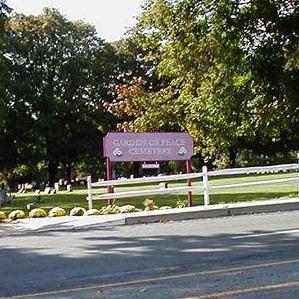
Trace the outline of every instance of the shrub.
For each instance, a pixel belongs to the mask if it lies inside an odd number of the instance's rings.
[[[147,211],[154,210],[158,209],[158,205],[157,207],[154,201],[155,200],[146,199],[143,204],[144,204],[145,208],[144,210]]]
[[[118,206],[114,205],[109,205],[105,207],[102,207],[100,211],[101,213],[101,214],[105,215],[110,214],[115,214],[120,213],[120,210]]]
[[[176,207],[179,208],[183,208],[187,207],[188,203],[187,200],[179,199],[178,199],[176,203]]]
[[[80,207],[74,207],[70,212],[70,216],[83,216],[86,210],[84,208]]]
[[[9,214],[8,218],[13,221],[14,220],[21,219],[25,218],[25,212],[21,210],[15,210],[13,211]]]
[[[136,208],[135,206],[131,205],[126,205],[119,207],[119,209],[120,213],[124,213],[137,212],[142,210]]]
[[[57,207],[55,207],[51,209],[48,214],[49,217],[57,217],[66,216],[66,212],[63,208]]]
[[[31,210],[29,214],[29,218],[37,218],[46,217],[47,215],[46,211],[44,209],[40,208],[36,208],[32,210]]]
[[[4,221],[6,218],[6,216],[4,212],[0,211],[0,222]]]
[[[84,216],[90,216],[97,215],[101,215],[101,212],[97,209],[92,209],[85,211]]]

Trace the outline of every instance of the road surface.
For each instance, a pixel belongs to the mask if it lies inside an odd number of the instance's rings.
[[[85,230],[34,232],[23,233],[11,231],[7,225],[0,225],[0,297],[29,298],[190,298],[299,298],[299,212],[282,213],[242,216],[188,221],[126,226],[119,226]]]

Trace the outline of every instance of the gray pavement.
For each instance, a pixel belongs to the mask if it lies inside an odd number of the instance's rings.
[[[298,298],[299,290],[299,211],[241,216],[124,226],[91,227],[86,229],[51,231],[18,231],[0,227],[0,275],[1,279],[0,297],[19,296],[19,298],[193,298]]]

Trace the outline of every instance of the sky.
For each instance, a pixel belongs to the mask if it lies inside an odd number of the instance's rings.
[[[57,9],[70,20],[82,20],[95,26],[100,37],[109,42],[119,40],[125,33],[129,27],[133,26],[136,22],[136,17],[141,13],[141,6],[144,0],[86,0],[82,1],[74,0],[7,0],[7,4],[16,12],[20,13],[37,15],[42,13],[42,9],[45,7],[52,7]]]

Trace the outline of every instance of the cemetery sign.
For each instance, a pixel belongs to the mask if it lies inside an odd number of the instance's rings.
[[[127,133],[109,132],[104,138],[103,144],[104,148],[104,156],[112,162],[146,161],[177,161],[190,160],[193,155],[193,138],[187,133]]]

